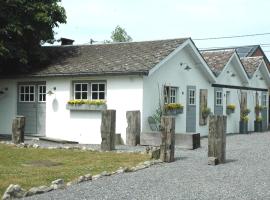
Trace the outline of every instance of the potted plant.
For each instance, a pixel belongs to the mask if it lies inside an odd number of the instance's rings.
[[[264,119],[260,116],[256,116],[256,118],[254,122],[254,131],[257,132],[262,132],[263,131],[262,128],[262,119]]]
[[[170,104],[165,104],[164,107],[164,111],[166,115],[175,115],[183,113],[183,110],[184,106],[182,104],[178,103],[168,103]]]
[[[247,134],[248,132],[248,119],[249,121],[248,115],[250,112],[250,110],[248,109],[243,109],[241,112],[240,116],[239,129],[239,133],[242,134]]]
[[[87,110],[91,111],[106,110],[107,108],[106,101],[104,100],[71,100],[67,102],[66,108],[69,110]]]
[[[260,115],[258,114],[263,110],[263,106],[257,104],[255,107],[255,111],[256,115]]]
[[[205,119],[208,117],[211,112],[211,109],[207,107],[202,108],[202,112],[201,110],[202,114],[202,117]]]
[[[228,104],[226,108],[226,112],[228,115],[232,113],[234,113],[235,109],[235,105],[233,104]]]

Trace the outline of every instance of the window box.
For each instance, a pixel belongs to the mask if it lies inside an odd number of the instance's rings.
[[[69,110],[87,110],[92,111],[90,110],[94,111],[105,110],[107,109],[107,105],[106,104],[102,105],[98,105],[84,104],[67,104],[66,107]]]
[[[106,110],[107,108],[106,102],[101,100],[92,100],[94,101],[86,100],[71,100],[67,102],[66,108],[69,110],[86,110],[93,111]]]
[[[226,107],[226,114],[229,115],[235,112],[235,105],[233,104],[228,104]]]
[[[168,103],[170,104],[165,104],[164,107],[164,114],[167,115],[173,115],[182,114],[183,112],[183,107],[184,109],[183,105],[182,105],[178,103]]]

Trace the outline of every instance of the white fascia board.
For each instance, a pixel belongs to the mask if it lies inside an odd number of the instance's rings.
[[[266,61],[262,61],[259,66],[257,70],[255,71],[260,70],[264,78],[264,79],[266,82],[269,88],[270,86],[270,74],[265,62]]]
[[[178,47],[166,57],[160,62],[156,65],[150,70],[149,71],[148,76],[150,76],[164,64],[169,60],[176,54],[182,50],[188,43],[188,41],[191,39],[188,39]]]
[[[249,82],[249,78],[245,69],[244,68],[244,67],[241,62],[236,52],[235,52],[232,57],[232,59],[235,59],[238,65],[236,66],[239,66],[238,69],[239,70],[235,69],[238,71],[242,74],[242,78],[243,82],[244,83],[248,84]]]
[[[200,62],[202,63],[203,67],[203,71],[207,73],[204,73],[207,75],[208,79],[211,83],[215,83],[216,82],[216,78],[205,61],[202,57],[198,50],[195,46],[191,40],[192,39],[188,39],[183,43],[171,53],[154,67],[149,71],[148,76],[150,76],[164,64],[185,47],[189,45],[192,49],[195,54]]]

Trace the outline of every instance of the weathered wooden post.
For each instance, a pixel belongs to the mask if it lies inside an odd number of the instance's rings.
[[[127,111],[126,113],[127,123],[128,125],[126,129],[126,144],[128,145],[135,146],[138,144],[140,144],[140,138],[141,126],[141,122],[140,111]]]
[[[213,115],[209,116],[209,124],[208,143],[208,164],[211,165],[215,165],[221,163],[225,163],[226,157],[226,128],[227,118],[226,116],[218,115]]]
[[[25,121],[25,117],[23,116],[15,116],[17,117],[13,120],[12,127],[12,142],[15,144],[23,143],[24,141],[24,137]]]
[[[160,155],[160,159],[165,162],[172,162],[174,161],[175,143],[175,118],[170,116],[162,116],[161,121],[161,138]]]
[[[116,117],[116,110],[103,110],[102,113],[101,132],[101,136],[102,140],[101,145],[101,150],[104,151],[110,151],[115,149],[115,135]]]

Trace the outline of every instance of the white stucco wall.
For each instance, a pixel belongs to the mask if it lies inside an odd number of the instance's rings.
[[[142,110],[142,101],[143,91],[142,77],[136,76],[116,76],[114,77],[100,77],[92,78],[88,77],[80,78],[55,78],[39,79],[4,80],[0,80],[0,88],[9,87],[7,94],[0,97],[0,134],[11,134],[11,129],[12,119],[16,116],[17,110],[17,82],[42,81],[46,81],[47,91],[52,90],[55,94],[49,95],[47,93],[46,110],[46,136],[49,137],[75,141],[82,143],[86,143],[99,144],[101,141],[100,129],[101,119],[101,111],[71,111],[66,109],[66,102],[71,99],[72,85],[72,81],[84,80],[85,81],[95,80],[106,81],[107,91],[106,90],[107,102],[107,109],[116,109],[116,133],[120,133],[125,142],[126,134],[126,129],[127,125],[126,118],[126,111],[133,110]],[[57,90],[53,91],[54,86]]]
[[[208,105],[213,111],[213,89],[211,85],[207,79],[203,74],[201,70],[202,65],[194,62],[196,61],[191,57],[189,50],[186,47],[172,57],[165,63],[157,69],[154,73],[147,77],[144,77],[143,94],[143,103],[142,128],[142,132],[147,132],[151,131],[147,119],[148,117],[153,115],[158,107],[159,103],[159,97],[162,90],[162,86],[166,85],[171,86],[178,87],[178,92],[177,101],[183,105],[184,105],[184,110],[183,114],[176,115],[175,124],[175,129],[176,133],[186,133],[186,104],[187,86],[189,85],[196,86],[196,132],[202,135],[207,135],[208,129],[208,125],[202,126],[199,125],[199,101],[200,89],[208,89]],[[192,69],[188,71],[183,69],[185,66],[180,67],[179,62],[188,64]]]

